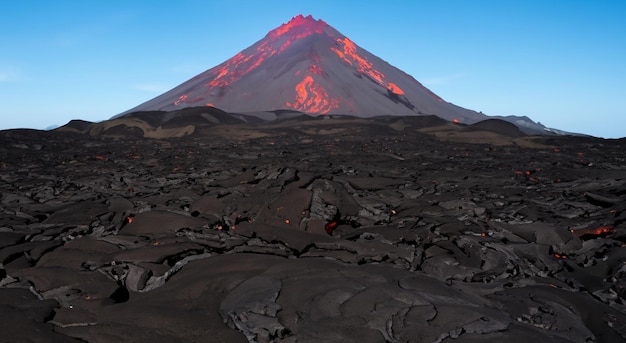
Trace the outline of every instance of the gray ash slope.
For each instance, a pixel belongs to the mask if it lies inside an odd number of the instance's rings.
[[[0,300],[2,338],[9,341],[62,342],[84,341],[203,342],[210,336],[213,342],[480,342],[484,341],[617,342],[626,340],[626,218],[625,141],[574,137],[521,137],[507,125],[492,121],[472,126],[453,125],[435,117],[379,118],[375,120],[339,116],[286,118],[266,124],[220,124],[220,111],[207,119],[199,113],[184,124],[202,128],[179,138],[146,139],[139,136],[156,128],[127,117],[108,129],[90,130],[85,122],[50,132],[18,130],[0,132]],[[502,145],[466,143],[487,137]],[[123,130],[126,124],[140,131]]]
[[[160,110],[171,111],[192,106],[210,105],[231,112],[251,112],[290,109],[311,114],[345,114],[365,117],[383,115],[436,115],[451,121],[456,119],[463,123],[472,123],[485,119],[485,115],[448,103],[433,93],[412,77],[360,47],[323,21],[300,15],[270,32],[262,39],[223,63],[196,76],[171,90],[117,116],[123,116],[131,112]]]
[[[435,115],[447,120],[470,124],[490,118],[484,114],[447,102],[409,75],[362,48],[323,21],[299,15],[268,33],[265,37],[221,64],[199,74],[170,90],[112,118],[124,117],[134,112],[175,111],[190,107],[206,106],[217,107],[227,112],[258,114],[283,110],[292,110],[313,115],[336,114],[364,117],[387,115]],[[573,133],[548,128],[523,116],[495,116],[515,124],[526,134],[560,135]]]

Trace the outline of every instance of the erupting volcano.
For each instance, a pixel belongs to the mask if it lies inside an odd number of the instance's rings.
[[[518,117],[508,121],[476,113],[445,102],[408,75],[362,49],[322,21],[297,16],[233,58],[117,118],[95,123],[76,119],[54,130],[0,129],[0,342],[103,342],[118,341],[167,342],[251,342],[482,342],[626,342],[626,139],[604,139],[582,136],[530,135],[520,131],[530,120]]]
[[[353,42],[323,21],[298,15],[286,23],[271,31],[262,39],[223,63],[196,76],[167,92],[117,116],[122,116],[131,112],[160,110],[168,111],[197,106],[213,106],[231,112],[251,112],[287,109],[313,114],[346,114],[366,117],[384,115],[436,115],[444,119],[470,123],[486,119],[484,115],[446,102],[426,88],[412,77],[358,46]]]

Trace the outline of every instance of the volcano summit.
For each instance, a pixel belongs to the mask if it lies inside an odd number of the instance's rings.
[[[194,77],[169,91],[117,116],[140,111],[169,111],[198,106],[214,106],[229,112],[251,112],[287,109],[312,114],[346,114],[364,117],[387,115],[435,115],[451,121],[455,119],[463,123],[472,123],[486,119],[485,115],[446,102],[410,76],[360,47],[323,21],[298,15],[286,23],[271,31],[262,39],[225,62]]]

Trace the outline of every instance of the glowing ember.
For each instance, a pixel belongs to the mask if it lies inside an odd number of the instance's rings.
[[[603,237],[612,234],[616,232],[614,226],[603,226],[593,229],[569,230],[573,233],[579,237],[584,240],[599,237]]]
[[[188,95],[183,95],[179,97],[178,100],[175,101],[174,104],[175,105],[177,106],[183,102],[187,99]]]
[[[326,230],[327,234],[332,235],[333,231],[335,230],[338,225],[338,221],[331,221],[325,225],[325,232]]]
[[[308,71],[312,73],[312,74],[321,75],[323,74],[323,70],[320,66],[313,64],[311,64],[308,69]]]

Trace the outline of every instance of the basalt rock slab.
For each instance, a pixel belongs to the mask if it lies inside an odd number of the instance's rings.
[[[52,342],[56,343],[73,342],[81,342],[81,340],[69,337],[55,332],[55,326],[48,322],[55,314],[55,309],[60,305],[54,300],[40,300],[33,294],[26,289],[16,288],[4,288],[0,290],[0,312],[2,319],[3,334],[2,341],[9,342]]]
[[[0,131],[0,291],[3,332],[12,332],[12,341],[133,341],[241,342],[396,342],[499,341],[612,342],[626,340],[626,244],[623,141],[562,137],[515,137],[517,144],[508,146],[502,137],[513,137],[509,126],[477,125],[467,130],[457,127],[454,141],[438,141],[433,134],[451,132],[413,123],[411,118],[389,118],[354,121],[331,117],[323,119],[295,118],[271,124],[221,124],[194,131],[193,135],[176,138],[146,139],[111,128],[102,136],[68,132]],[[471,144],[457,139],[502,129],[496,145],[477,139]]]

